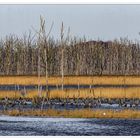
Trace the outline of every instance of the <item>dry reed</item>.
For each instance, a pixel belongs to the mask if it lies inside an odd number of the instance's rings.
[[[99,97],[104,98],[140,98],[140,87],[130,87],[128,88],[100,88],[82,89],[78,89],[80,90],[75,89],[71,89],[63,90],[59,89],[48,91],[47,97],[52,98],[101,98]],[[17,98],[21,97],[26,98],[33,98],[38,96],[42,97],[46,97],[46,92],[44,91],[42,91],[39,95],[37,90],[27,90],[25,95],[23,96],[20,91],[0,91],[0,98],[8,97],[9,98]]]
[[[79,82],[79,84],[92,85],[124,85],[124,76],[65,76],[64,79],[64,85],[78,85]],[[38,77],[36,76],[0,76],[0,85],[9,85],[13,84],[20,85],[38,85]],[[140,76],[125,76],[125,84],[128,85],[140,85]],[[48,80],[48,84],[55,85],[60,85],[62,82],[62,78],[60,77],[49,77]],[[40,84],[42,85],[46,85],[46,80],[45,76],[41,76],[40,80]]]
[[[13,110],[0,111],[0,115],[1,114],[12,116],[33,116],[56,117],[74,118],[117,118],[134,119],[140,119],[140,111],[138,110],[132,110],[128,109],[124,110],[103,110],[99,109],[95,110],[91,109],[85,109],[77,110],[79,109],[73,110],[56,110],[52,109],[44,110],[31,110],[33,109],[25,110],[15,110],[17,109]]]

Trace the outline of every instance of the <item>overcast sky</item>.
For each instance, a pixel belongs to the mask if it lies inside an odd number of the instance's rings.
[[[26,32],[30,29],[34,32],[32,29],[32,26],[37,29],[39,28],[39,16],[42,15],[46,20],[46,28],[49,29],[54,20],[54,26],[50,36],[56,37],[54,38],[59,38],[60,34],[60,30],[61,22],[64,21],[65,31],[70,25],[71,31],[71,35],[81,37],[85,36],[90,39],[97,39],[99,38],[103,40],[111,40],[117,38],[123,37],[127,37],[133,40],[137,39],[140,40],[140,34],[139,36],[140,28],[140,5],[0,5],[0,37],[4,37],[6,35],[12,34],[21,35]]]

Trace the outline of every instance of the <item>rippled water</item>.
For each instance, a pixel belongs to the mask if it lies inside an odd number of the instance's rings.
[[[53,136],[58,135],[81,135],[92,135],[90,136],[99,135],[120,135],[124,136],[129,135],[140,135],[140,120],[135,120],[115,119],[86,119],[58,118],[41,118],[21,117],[15,117],[1,116],[0,119],[0,134],[1,136],[6,135],[4,136],[11,135],[21,136],[26,135],[45,135],[43,136],[49,135]]]

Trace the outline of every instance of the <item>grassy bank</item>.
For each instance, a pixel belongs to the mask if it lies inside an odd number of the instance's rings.
[[[65,76],[64,79],[64,84],[69,85],[85,84],[85,85],[89,84],[87,85],[125,85],[123,84],[130,85],[140,85],[140,76]],[[36,76],[0,76],[0,85],[9,85],[13,84],[20,85],[37,85],[38,83],[38,77]],[[48,84],[55,85],[59,85],[63,82],[62,81],[61,77],[49,77],[48,80]],[[45,75],[40,78],[40,84],[45,85],[46,83]]]
[[[6,98],[4,97],[13,98],[20,98],[18,97],[26,98],[43,97],[49,96],[47,97],[52,98],[101,98],[99,97],[104,98],[140,98],[140,87],[130,87],[128,88],[101,88],[83,89],[78,89],[80,90],[74,89],[63,90],[59,89],[57,90],[53,90],[49,91],[46,95],[46,91],[43,91],[39,94],[37,90],[26,90],[26,94],[23,96],[21,91],[0,91],[0,98]]]
[[[47,110],[21,110],[23,111],[15,110],[8,110],[3,112],[2,110],[0,113],[1,115],[18,116],[32,116],[49,117],[56,117],[73,118],[117,118],[134,119],[140,119],[140,111],[136,110],[120,110],[122,111],[114,110],[93,110],[89,109],[75,110],[58,110],[51,109]]]

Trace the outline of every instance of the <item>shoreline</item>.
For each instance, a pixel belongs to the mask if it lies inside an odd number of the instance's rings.
[[[36,109],[34,110],[14,110],[0,111],[0,116],[3,115],[10,116],[14,116],[29,117],[27,116],[34,117],[46,117],[64,118],[82,118],[86,119],[87,118],[106,119],[104,118],[109,119],[140,119],[140,111],[138,110],[134,110],[126,109],[118,111],[119,110],[110,110],[112,109],[104,110],[99,109],[95,110],[88,109],[78,110],[79,109],[71,110],[56,110],[52,109],[44,110]]]

